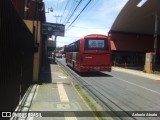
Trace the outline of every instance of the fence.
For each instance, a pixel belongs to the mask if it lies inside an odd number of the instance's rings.
[[[24,94],[32,82],[33,74],[33,53],[34,43],[33,36],[28,29],[21,18],[17,14],[16,10],[12,4],[11,0],[0,0],[0,96],[1,94],[0,101],[0,111],[14,111],[19,102],[21,98]]]

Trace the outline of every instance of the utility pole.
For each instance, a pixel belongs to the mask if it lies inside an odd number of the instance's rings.
[[[56,17],[56,24],[57,22],[59,17],[63,17],[58,15],[56,16],[57,15],[53,16]]]
[[[53,59],[55,63],[56,54],[56,50],[57,44],[56,46],[57,42],[57,35],[55,35],[55,47],[54,54],[54,58]],[[53,16],[56,17],[56,22],[57,24],[58,17],[63,17],[58,15],[56,16],[57,15]]]
[[[158,15],[156,11],[155,14],[155,27],[154,40],[154,53],[153,66],[153,71],[155,71],[155,68],[156,64],[155,66],[156,62],[156,58],[157,48],[157,44],[158,30]]]
[[[56,46],[57,36],[55,34],[55,47],[54,54],[54,58],[53,59],[55,63],[56,53],[56,48],[57,44]]]

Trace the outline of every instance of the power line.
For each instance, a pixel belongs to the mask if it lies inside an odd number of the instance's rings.
[[[57,22],[59,17],[62,17],[58,15],[54,15],[56,16],[52,16],[56,18],[56,24]]]
[[[59,2],[59,0],[57,1],[56,10],[58,10]]]
[[[94,6],[98,4],[99,1],[95,0],[90,1],[93,3],[91,7],[91,3],[89,4],[87,8],[82,12],[85,13],[83,12],[87,13],[89,12],[85,12],[90,10],[93,9]],[[68,29],[68,30],[72,29],[72,26]],[[100,29],[102,28],[95,28],[96,29]],[[88,29],[92,29],[90,28],[85,28]],[[79,18],[81,17],[77,18],[78,21]],[[106,29],[107,28],[103,28],[102,29]],[[83,15],[85,15],[84,13]],[[94,29],[94,28],[93,28],[93,29]]]
[[[85,6],[77,16],[72,22],[73,23],[70,23],[68,27],[66,28],[66,32],[67,31],[69,27],[73,24],[82,13],[90,3],[92,0],[89,0],[87,4]]]
[[[62,42],[57,40],[58,43],[70,43],[68,42]]]
[[[68,23],[71,18],[79,6],[83,0],[80,0],[75,8],[72,13],[67,20],[67,22],[65,23]],[[65,25],[66,25],[66,24],[65,24]]]
[[[56,13],[54,17],[56,17],[56,24],[58,22],[58,18],[61,17],[59,13],[60,13],[59,4],[61,1],[59,0],[57,2],[56,8],[57,12],[57,15]]]
[[[84,13],[88,13],[92,8],[93,9],[94,6],[97,5],[100,0],[96,1],[98,0],[93,0],[92,3],[93,3],[91,7],[91,3],[90,6],[87,7],[83,13],[83,15],[87,15]],[[78,20],[80,17],[77,19]],[[87,10],[88,12],[86,12]],[[95,3],[94,4],[94,2],[95,2]]]
[[[107,27],[99,28],[87,27],[74,26],[71,27],[73,27],[83,29],[107,29]]]
[[[66,9],[69,3],[69,0],[67,0],[64,10],[62,14],[62,16],[60,20],[60,24],[61,22],[61,21],[64,15]]]
[[[71,13],[74,8],[75,5],[77,1],[75,0],[73,1],[75,2],[73,2],[67,15],[66,14],[66,18],[63,23],[65,23],[68,17]]]
[[[58,13],[60,13],[56,16],[60,16],[61,16],[61,12],[63,7],[63,3],[62,3],[59,8]],[[58,22],[59,17],[57,18],[57,22],[55,23],[59,23]]]

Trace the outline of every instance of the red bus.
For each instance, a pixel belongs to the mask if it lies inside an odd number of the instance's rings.
[[[110,72],[111,70],[111,47],[110,42],[107,36],[98,34],[93,34],[85,36],[84,37],[72,43],[67,46],[66,57],[66,63],[67,65],[72,67],[75,70],[79,72],[91,72],[102,71],[106,71]]]

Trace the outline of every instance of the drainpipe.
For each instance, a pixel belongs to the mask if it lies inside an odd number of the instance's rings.
[[[155,68],[156,64],[155,66],[156,62],[156,58],[157,48],[157,44],[158,30],[158,16],[156,11],[155,14],[155,27],[154,40],[154,53],[153,66],[153,71],[155,71]]]
[[[24,19],[27,19],[27,15],[28,7],[28,0],[25,0],[24,9]]]

